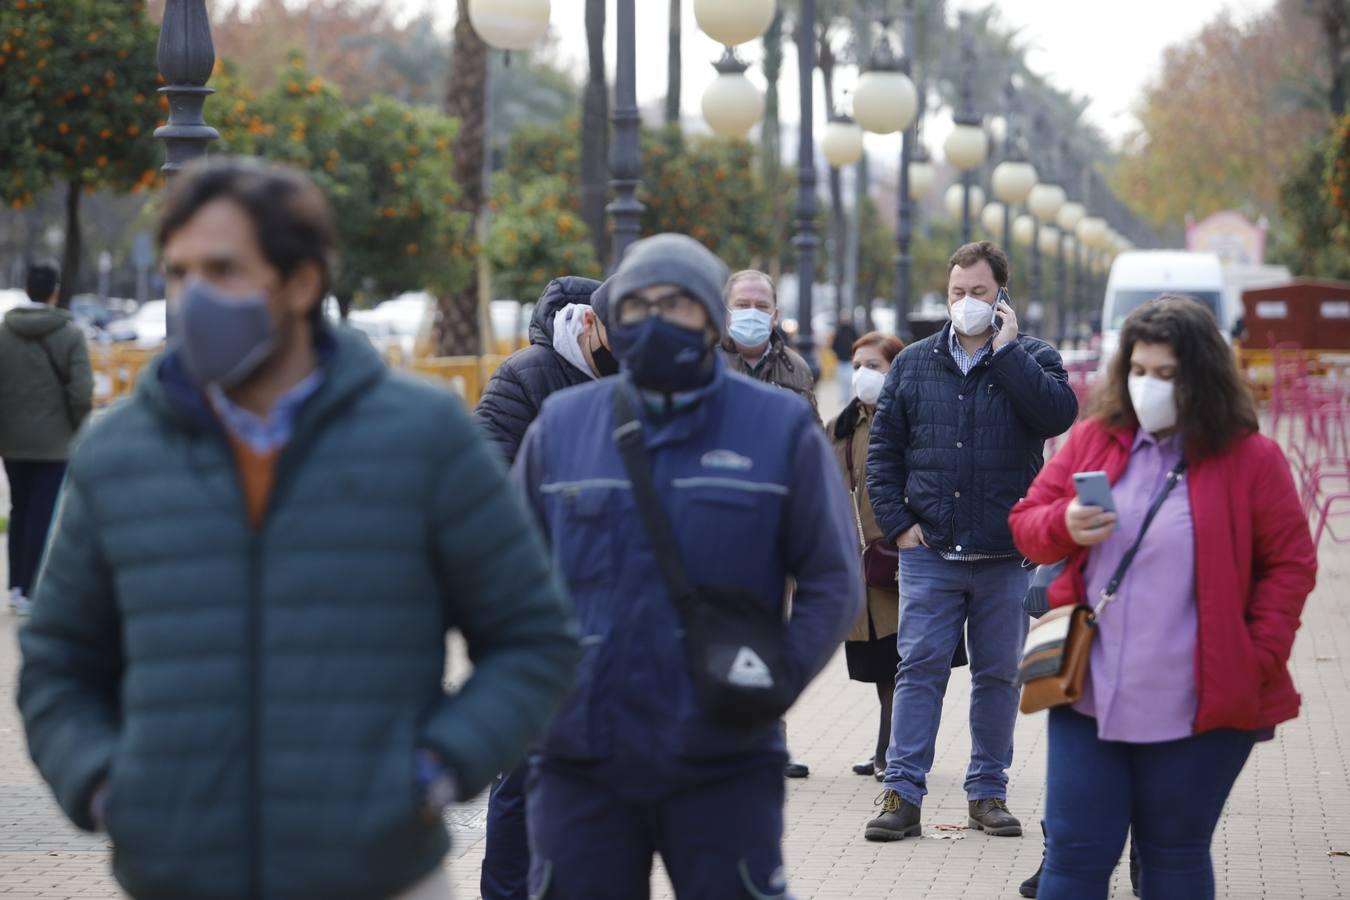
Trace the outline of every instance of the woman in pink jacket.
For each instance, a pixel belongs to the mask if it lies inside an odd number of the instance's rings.
[[[1102,898],[1131,828],[1141,860],[1143,896],[1157,900],[1204,900],[1215,896],[1209,844],[1226,800],[1255,743],[1298,714],[1299,698],[1286,667],[1305,600],[1315,584],[1316,554],[1287,461],[1277,444],[1257,433],[1256,411],[1211,312],[1190,298],[1167,295],[1134,311],[1123,325],[1120,350],[1088,414],[1009,516],[1014,537],[1025,556],[1042,565],[1067,559],[1066,571],[1050,588],[1051,607],[1093,601],[1103,593],[1168,478],[1185,459],[1184,476],[1163,502],[1114,598],[1101,612],[1083,699],[1050,712],[1047,808],[1047,856],[1039,890],[1040,900],[1096,900]],[[1116,513],[1078,503],[1073,474],[1100,470],[1110,479]]]

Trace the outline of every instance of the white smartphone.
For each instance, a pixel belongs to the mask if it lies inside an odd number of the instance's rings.
[[[1099,507],[1108,512],[1116,512],[1109,481],[1105,472],[1101,471],[1076,473],[1073,477],[1080,504],[1086,507]]]

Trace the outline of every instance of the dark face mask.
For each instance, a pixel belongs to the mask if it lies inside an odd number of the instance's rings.
[[[620,368],[618,360],[604,344],[600,343],[596,348],[591,351],[592,360],[600,377],[606,377],[618,374]]]
[[[228,389],[243,383],[274,355],[281,343],[281,336],[267,308],[266,294],[262,293],[241,297],[224,294],[203,280],[193,279],[187,283],[183,296],[170,315],[173,319],[172,331],[189,377],[201,388],[212,384]]]
[[[611,341],[618,356],[638,387],[667,394],[693,391],[709,383],[715,370],[711,358],[712,345],[705,330],[684,328],[659,317],[650,317],[639,323],[616,327],[611,330]]]

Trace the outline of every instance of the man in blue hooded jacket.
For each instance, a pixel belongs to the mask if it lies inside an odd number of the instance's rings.
[[[727,267],[692,238],[668,233],[634,244],[611,282],[607,327],[622,375],[555,394],[527,434],[514,469],[553,546],[554,561],[570,588],[582,628],[584,655],[576,686],[546,734],[528,786],[532,897],[631,900],[648,896],[652,853],[660,853],[679,898],[786,897],[781,851],[785,753],[777,722],[738,728],[718,725],[694,696],[681,620],[654,557],[615,438],[615,391],[639,412],[640,433],[660,505],[671,522],[677,553],[690,583],[725,585],[753,594],[767,616],[782,616],[789,578],[796,584],[784,634],[785,677],[794,698],[829,660],[862,604],[854,522],[825,439],[808,404],[792,394],[728,373],[717,349],[726,318],[722,297]]]

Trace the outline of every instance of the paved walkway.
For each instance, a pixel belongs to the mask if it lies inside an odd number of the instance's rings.
[[[797,898],[926,898],[930,900],[993,900],[1016,897],[1017,884],[1037,867],[1041,844],[1034,827],[1043,803],[1044,717],[1023,718],[1019,723],[1010,805],[1032,827],[1026,839],[1008,839],[940,828],[966,822],[962,782],[970,743],[963,724],[969,685],[964,669],[953,675],[926,812],[926,837],[894,844],[869,844],[860,835],[880,786],[847,770],[874,745],[875,697],[870,688],[847,682],[841,656],[830,665],[789,716],[789,736],[796,756],[813,767],[809,780],[790,783],[786,853],[791,881]],[[1235,790],[1213,846],[1221,899],[1324,900],[1350,896],[1350,857],[1328,855],[1333,850],[1350,850],[1350,549],[1323,547],[1321,583],[1309,606],[1293,659],[1294,677],[1304,696],[1304,715],[1256,751]],[[0,898],[110,898],[120,896],[108,872],[109,848],[105,838],[81,834],[63,819],[28,760],[13,701],[17,663],[15,619],[0,611]],[[480,800],[449,812],[455,847],[447,864],[459,898],[475,898],[483,843],[484,808]],[[1130,897],[1124,866],[1118,870],[1113,899]],[[659,871],[653,877],[653,896],[670,898],[668,883]],[[454,663],[451,675],[463,676],[462,662]]]

